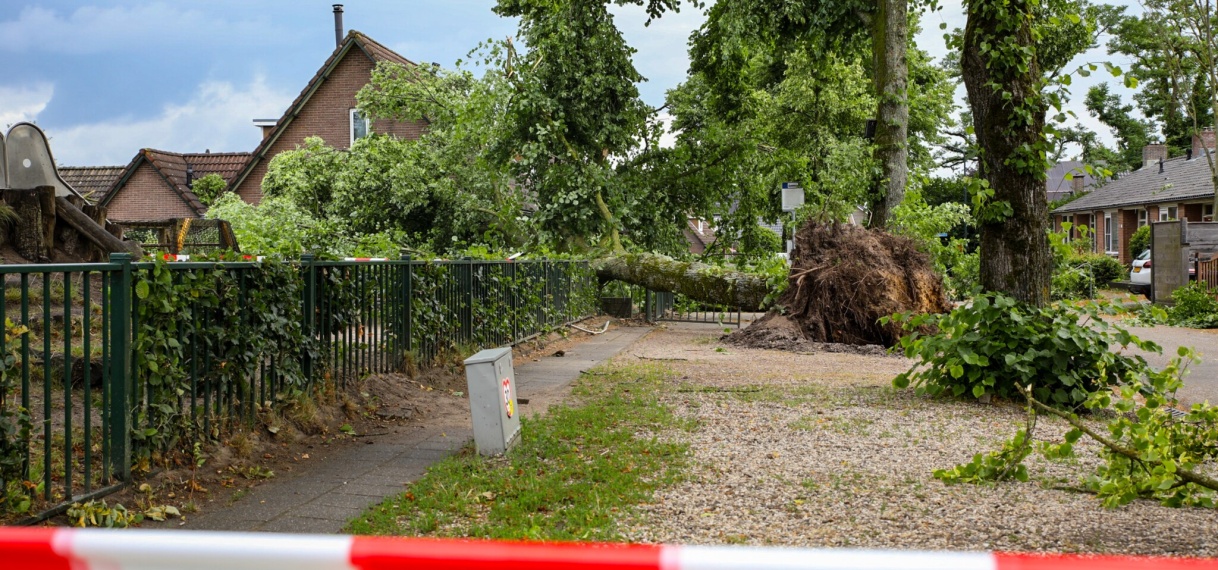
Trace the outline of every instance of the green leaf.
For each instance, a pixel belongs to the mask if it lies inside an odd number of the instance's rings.
[[[148,298],[150,292],[150,288],[148,282],[142,280],[137,283],[135,289],[136,295],[141,301]]]
[[[972,390],[973,395],[977,398],[981,398],[985,393],[985,387],[981,385],[975,385]]]

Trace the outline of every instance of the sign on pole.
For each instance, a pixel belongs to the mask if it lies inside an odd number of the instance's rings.
[[[781,186],[781,207],[784,212],[792,212],[804,204],[804,192],[802,187],[799,183],[791,182],[784,182]]]

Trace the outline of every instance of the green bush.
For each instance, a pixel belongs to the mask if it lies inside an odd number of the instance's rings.
[[[893,379],[898,389],[914,385],[919,392],[960,396],[968,394],[978,398],[988,394],[1005,398],[1022,398],[1016,385],[1031,386],[1037,399],[1058,406],[1078,407],[1094,391],[1122,378],[1127,371],[1142,369],[1147,365],[1143,357],[1118,354],[1110,348],[1116,345],[1133,345],[1148,351],[1160,351],[1159,346],[1141,340],[1099,318],[1098,309],[1092,305],[1080,308],[1063,305],[1041,308],[1030,306],[994,292],[976,295],[972,303],[942,315],[894,315],[893,320],[900,322],[909,333],[899,341],[905,356],[915,359],[914,367]]]
[[[1090,272],[1079,266],[1059,266],[1053,273],[1051,277],[1051,295],[1054,300],[1087,299],[1092,297],[1096,288],[1096,284]]]
[[[1215,298],[1215,292],[1204,283],[1192,282],[1188,285],[1177,289],[1172,293],[1173,306],[1168,310],[1169,319],[1172,324],[1196,328],[1218,328],[1218,302]]]
[[[1113,282],[1127,278],[1128,273],[1128,269],[1116,259],[1104,254],[1091,254],[1083,257],[1082,262],[1085,267],[1089,269],[1095,281],[1097,287],[1101,288],[1106,287]]]
[[[1129,251],[1134,258],[1150,247],[1150,225],[1139,227],[1131,236],[1129,246]]]
[[[1106,287],[1114,281],[1121,280],[1127,273],[1125,266],[1115,259],[1103,254],[1080,254],[1059,259],[1056,263],[1051,285],[1052,297],[1056,300],[1093,298],[1095,290]]]

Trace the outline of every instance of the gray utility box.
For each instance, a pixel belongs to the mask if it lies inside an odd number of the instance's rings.
[[[483,455],[494,455],[503,454],[516,443],[520,434],[520,421],[511,351],[509,347],[482,350],[464,361],[475,441],[478,452]]]

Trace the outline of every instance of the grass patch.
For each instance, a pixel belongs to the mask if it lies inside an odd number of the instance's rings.
[[[543,418],[522,420],[522,442],[505,457],[482,458],[470,447],[440,462],[402,494],[375,505],[348,523],[346,530],[354,534],[413,535],[507,539],[618,541],[617,520],[624,520],[634,506],[649,501],[656,489],[682,480],[689,462],[686,446],[658,441],[654,434],[689,427],[658,402],[657,395],[676,374],[662,365],[645,364],[601,369],[582,377],[573,390],[579,404],[554,408]]]

